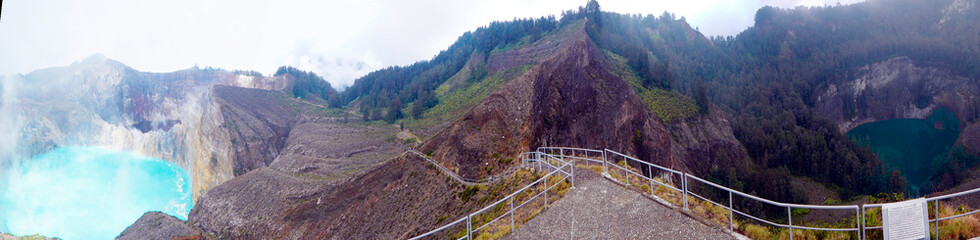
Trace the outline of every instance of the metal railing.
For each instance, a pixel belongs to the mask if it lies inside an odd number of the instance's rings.
[[[940,216],[941,200],[947,200],[972,194],[980,193],[980,188],[974,189],[946,195],[924,198],[928,205],[932,206],[930,210],[931,211],[929,216],[927,216],[927,220],[930,224],[935,236],[940,236],[939,222],[970,215],[980,213],[980,209],[977,209],[963,213],[956,214],[955,211],[952,215],[944,217]],[[865,204],[861,206],[861,215],[866,217],[862,222],[861,236],[867,236],[867,230],[880,230],[884,227],[880,225],[872,226],[863,226],[868,224],[867,217],[868,209],[878,209],[877,214],[872,217],[881,218],[881,208],[883,204]]]
[[[547,174],[524,187],[489,205],[441,227],[412,238],[410,239],[422,239],[436,237],[438,233],[443,233],[447,231],[459,231],[454,229],[462,229],[465,223],[465,231],[462,237],[456,239],[471,239],[495,224],[500,224],[501,221],[509,220],[511,232],[515,229],[516,217],[519,210],[529,207],[538,207],[547,208],[549,203],[548,196],[560,183],[573,178],[574,168],[573,164],[553,155],[539,152],[530,152],[521,154],[521,165],[527,167],[549,172]],[[540,198],[544,202],[537,202]]]
[[[413,153],[422,158],[426,160],[433,165],[443,172],[459,182],[469,185],[472,184],[485,184],[491,182],[494,178],[475,179],[465,178],[460,176],[454,172],[450,170],[436,161],[430,158],[417,150],[406,148],[405,150],[409,152]]]
[[[515,195],[528,189],[555,174],[562,176],[562,181],[569,179],[574,187],[574,167],[576,159],[586,165],[603,165],[603,174],[612,179],[624,182],[626,186],[644,184],[650,186],[650,194],[653,198],[655,186],[662,187],[682,195],[680,207],[689,210],[689,196],[722,208],[728,211],[729,222],[728,229],[730,233],[735,234],[735,216],[737,215],[772,226],[789,230],[789,238],[793,239],[793,229],[820,231],[853,232],[861,239],[866,239],[867,230],[882,229],[882,226],[867,226],[867,209],[880,208],[884,204],[840,205],[817,205],[782,203],[744,193],[683,172],[638,159],[609,149],[600,150],[577,148],[551,147],[540,147],[534,152],[521,153],[522,166],[542,170],[551,170],[546,177],[542,178],[493,204],[444,226],[414,238],[420,239],[466,221],[468,234],[458,239],[472,239],[472,233],[482,229],[510,214],[513,231],[513,212],[542,194],[541,192],[515,208],[513,201]],[[840,211],[853,212],[855,217],[853,227],[815,227],[793,222],[793,209]],[[934,215],[928,216],[928,221],[933,224],[935,236],[939,236],[938,222],[980,213],[980,209],[943,217],[939,215],[940,201],[980,192],[979,188],[962,192],[940,196],[927,198],[926,201],[933,204]],[[749,210],[739,209],[739,205],[747,205],[752,202],[758,205],[787,209],[785,223],[751,214]],[[473,231],[472,224],[472,216],[482,213],[505,202],[510,201],[511,209],[488,223],[479,226]],[[631,176],[646,182],[630,182]],[[624,180],[616,179],[610,174],[620,174]],[[705,192],[714,192],[713,197],[707,196]],[[736,206],[736,197],[741,198],[740,204]],[[546,186],[546,190],[552,189],[556,185]],[[725,199],[727,194],[727,204],[719,203]],[[701,189],[702,193],[696,193],[694,189]],[[696,183],[700,188],[690,186]],[[543,194],[547,199],[547,190]],[[634,166],[640,167],[634,171]]]
[[[846,231],[858,233],[859,227],[856,222],[854,228],[832,228],[812,227],[794,224],[792,220],[792,209],[828,210],[853,210],[856,218],[860,215],[858,206],[830,206],[780,203],[737,191],[683,172],[638,159],[609,149],[604,149],[606,171],[621,172],[624,177],[626,185],[631,185],[629,176],[635,176],[649,184],[651,197],[654,197],[654,184],[664,187],[671,191],[681,194],[681,208],[689,209],[689,197],[693,197],[717,206],[728,211],[729,220],[728,229],[731,233],[735,233],[735,216],[738,215],[776,227],[789,229],[791,240],[793,236],[793,229],[800,229],[824,231]],[[739,209],[735,202],[736,196],[762,204],[766,204],[772,207],[785,208],[787,213],[786,223],[778,223]],[[708,188],[700,188],[707,191],[720,191],[723,196],[727,195],[727,205],[695,192],[690,187],[691,183],[701,184]],[[639,166],[639,172],[633,170],[632,166]],[[678,188],[675,183],[680,183]]]

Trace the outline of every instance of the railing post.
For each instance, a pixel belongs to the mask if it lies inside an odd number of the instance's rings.
[[[511,213],[510,211],[511,219],[511,232],[513,232],[515,227],[514,215],[515,213],[514,205],[513,201],[514,197],[511,197],[510,199]]]
[[[863,220],[861,217],[861,213],[860,211],[861,207],[859,204],[856,209],[856,217],[855,219],[857,231],[859,236],[858,237],[859,240],[861,240],[863,237],[862,229],[863,229],[862,225]]]
[[[793,238],[793,231],[792,218],[791,207],[787,207],[788,221],[789,232],[789,236],[790,240],[794,239]]]
[[[651,178],[649,178],[649,185],[650,189],[651,193],[650,191],[651,196],[654,196],[654,190],[653,179]]]
[[[570,176],[571,182],[571,187],[574,188],[575,186],[575,175],[574,171],[575,167],[574,164],[569,164],[571,169],[570,174],[572,175]],[[574,161],[574,158],[573,160],[570,161]]]
[[[857,205],[858,207],[858,212],[859,218],[855,220],[858,221],[858,219],[860,219],[859,226],[859,240],[863,240],[864,236],[865,221],[863,211],[864,213],[864,209],[863,205]]]
[[[734,233],[734,217],[733,202],[732,193],[730,189],[729,192],[729,200],[730,220],[730,230],[733,235]]]
[[[605,148],[602,153],[603,168],[603,172],[608,175],[608,170],[606,165],[607,163],[606,152],[607,152]]]
[[[472,240],[472,227],[471,220],[472,214],[468,215],[467,216],[467,233],[466,235],[468,240]]]
[[[939,201],[939,199],[935,199],[937,200],[934,200],[935,212],[936,221],[935,222],[935,229],[936,235],[935,233],[936,239],[939,239],[940,234],[939,229],[939,218],[940,220],[939,211],[940,206]]]
[[[629,180],[629,176],[631,171],[629,171],[628,166],[629,159],[628,158],[624,158],[624,162],[625,164],[623,168],[624,170],[624,176],[626,180],[625,180],[627,187],[630,185]]]
[[[650,186],[651,196],[653,195],[653,178],[652,169],[651,165],[647,164],[645,164],[647,167],[647,172],[649,175],[650,182]],[[642,176],[642,173],[641,174]]]
[[[541,153],[538,153],[538,159],[536,160],[537,164],[537,169],[538,171],[542,171],[543,167],[542,169],[541,163],[542,159],[541,158]]]
[[[682,177],[683,197],[683,205],[685,210],[688,210],[688,194],[687,175],[686,173],[682,172]]]

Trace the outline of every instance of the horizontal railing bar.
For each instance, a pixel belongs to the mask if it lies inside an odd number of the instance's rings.
[[[497,201],[488,206],[473,213],[474,214],[480,213],[506,200],[527,189],[536,184],[546,180],[549,177],[558,172],[556,170],[535,181],[521,189],[514,192],[500,200]]]
[[[722,207],[725,209],[728,209],[728,206],[723,205],[719,203],[717,203],[711,200],[699,195],[692,192],[688,192],[688,194],[689,194],[703,200],[715,205]]]
[[[797,229],[811,230],[820,231],[833,231],[840,232],[857,231],[860,229],[858,228],[827,228],[813,227],[805,226],[793,225],[792,228]]]
[[[760,218],[740,211],[732,209],[732,212],[759,221],[773,226],[785,228],[789,228],[793,225],[775,223],[770,221],[766,220]]]
[[[537,149],[561,149],[574,150],[590,152],[600,153],[603,151],[599,150],[589,149],[579,148],[561,147],[540,147]]]
[[[545,164],[549,167],[553,169],[555,169],[555,171],[559,171],[565,174],[565,175],[569,175],[569,173],[561,169],[566,165],[568,165],[568,163],[566,163],[560,168],[553,165],[545,161],[539,161],[544,164]]]
[[[561,156],[559,155],[548,154],[546,153],[540,153],[543,155],[556,161],[564,163],[569,163],[565,161],[560,159]]]
[[[810,209],[833,210],[844,210],[857,209],[860,208],[856,205],[839,205],[835,206],[817,205],[796,204],[784,203],[777,202],[747,194],[731,189],[697,177],[692,175],[688,175],[688,179],[693,179],[699,182],[704,183],[723,190],[731,192],[734,194],[780,207],[805,208]]]
[[[570,156],[565,156],[565,158],[568,158],[581,160],[597,162],[601,162],[601,160],[595,159],[586,158],[582,157]]]
[[[637,176],[645,180],[651,181],[657,183],[657,184],[682,193],[684,191],[683,190],[662,182],[649,177],[643,176],[642,174],[638,173],[629,170],[625,170],[632,174]],[[652,188],[651,191],[653,190]]]
[[[606,151],[622,156],[626,158],[650,165],[651,166],[659,168],[666,171],[672,172],[678,174],[682,174],[682,172],[668,168],[660,166],[656,164],[651,163],[638,159],[622,154],[612,150],[606,149]]]
[[[508,214],[513,214],[513,210],[507,212],[502,214],[493,220],[490,221],[475,229],[472,230],[475,231],[473,232],[478,231],[502,218]],[[541,193],[545,193],[555,188],[558,184],[557,183],[549,187],[546,187],[546,189],[534,197],[532,200],[537,198],[538,195],[539,197]],[[565,178],[564,178],[556,182],[560,182],[565,180]],[[477,213],[475,213],[470,215],[471,217]],[[497,206],[495,205],[490,205],[493,206]],[[519,208],[515,208],[515,210],[517,209]]]
[[[506,212],[505,214],[502,214],[496,218],[486,223],[481,226],[474,229],[473,228],[473,232],[479,231],[493,223],[494,223],[499,220],[505,216],[508,216]]]
[[[927,201],[932,201],[948,199],[949,198],[961,196],[978,192],[980,192],[980,188],[976,188],[976,189],[969,190],[961,192],[946,195],[933,197],[924,199]]]
[[[411,238],[413,240],[428,236],[435,233],[450,227],[466,220],[467,219],[465,216],[455,221],[445,225],[441,227],[428,232],[415,237]]]
[[[942,221],[951,219],[965,216],[973,214],[980,212],[980,209],[976,210],[969,212],[955,215],[941,218],[932,220],[929,221]]]

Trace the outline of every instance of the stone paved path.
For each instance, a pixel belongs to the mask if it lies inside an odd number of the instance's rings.
[[[580,168],[576,171],[576,185],[574,189],[548,209],[508,236],[504,239],[732,239],[731,235],[718,228],[708,226],[681,213],[659,204],[637,192],[625,189],[621,186],[601,177],[590,170]]]

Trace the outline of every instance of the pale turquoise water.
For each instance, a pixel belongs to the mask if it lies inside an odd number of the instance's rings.
[[[161,211],[185,220],[192,206],[190,176],[175,164],[154,158],[96,147],[63,147],[15,165],[0,177],[0,222],[0,228],[16,235],[41,234],[47,236],[56,236],[67,240],[82,239],[112,239],[147,211]]]

